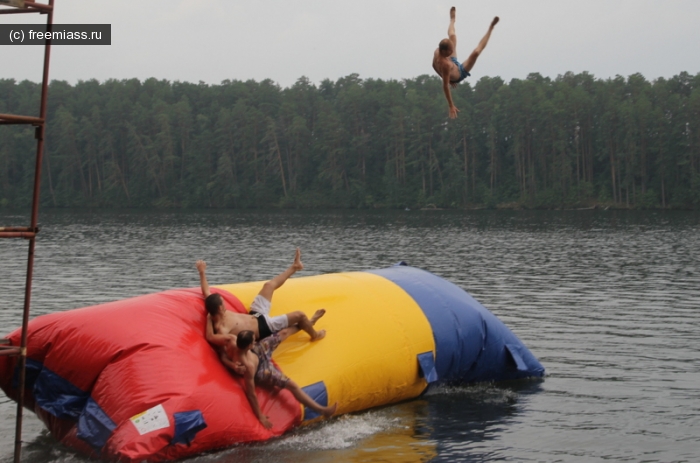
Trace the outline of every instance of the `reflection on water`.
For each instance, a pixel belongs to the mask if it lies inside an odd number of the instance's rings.
[[[95,304],[175,287],[192,287],[198,284],[194,260],[205,258],[213,284],[266,279],[288,266],[295,246],[301,246],[306,267],[302,275],[383,267],[402,260],[435,273],[463,287],[499,317],[523,340],[548,370],[546,381],[430,391],[424,398],[344,417],[299,430],[269,443],[242,446],[197,457],[191,461],[455,461],[698,461],[700,431],[700,214],[677,212],[570,211],[564,212],[500,211],[230,212],[105,212],[45,211],[38,245],[32,307],[34,315]],[[5,240],[0,241],[0,333],[5,334],[20,324],[27,243]],[[26,415],[24,433],[26,450],[23,461],[86,461],[53,441],[33,415]],[[15,405],[3,397],[0,401],[0,462],[11,461]],[[0,225],[27,225],[19,214],[0,213]]]

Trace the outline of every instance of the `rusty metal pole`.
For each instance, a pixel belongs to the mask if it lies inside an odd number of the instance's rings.
[[[23,314],[20,355],[18,360],[19,372],[19,395],[17,405],[17,414],[14,459],[14,463],[20,463],[22,440],[21,441],[23,407],[25,392],[27,347],[27,336],[32,285],[36,235],[29,239],[28,257]],[[42,81],[40,115],[43,122],[36,127],[37,147],[33,197],[30,227],[36,231],[38,227],[38,214],[40,195],[40,183],[46,128],[47,104],[49,77],[49,68],[51,45],[51,40],[47,40],[45,45],[44,62]],[[51,32],[53,23],[53,6],[54,0],[49,0],[47,16],[47,32]]]

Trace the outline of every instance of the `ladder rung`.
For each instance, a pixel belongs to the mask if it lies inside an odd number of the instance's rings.
[[[0,114],[0,124],[23,124],[40,125],[44,123],[44,119],[37,117],[16,115],[10,114]]]
[[[2,6],[11,7],[11,8],[0,10],[0,14],[27,13],[33,13],[38,12],[43,14],[51,12],[54,9],[51,5],[39,3],[34,1],[26,0],[7,0],[1,4]]]
[[[21,351],[20,347],[14,346],[0,346],[0,356],[19,356]]]
[[[23,227],[0,227],[0,238],[21,238],[30,239],[35,238],[37,233],[39,232],[39,228]]]
[[[25,0],[0,0],[0,3],[10,7],[23,8],[25,7]]]
[[[46,13],[50,12],[54,9],[51,5],[39,3],[34,1],[24,0],[25,7],[28,7],[36,9]]]
[[[31,239],[36,237],[36,233],[34,232],[4,232],[0,231],[0,238],[20,238]]]
[[[0,232],[38,232],[39,230],[38,228],[26,227],[0,227]]]

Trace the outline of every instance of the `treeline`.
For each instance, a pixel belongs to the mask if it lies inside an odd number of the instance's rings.
[[[700,208],[700,76],[683,73],[670,79],[647,80],[641,75],[600,80],[587,73],[568,73],[553,80],[536,74],[506,83],[500,78],[483,77],[472,86],[465,82],[452,92],[460,112],[458,119],[450,121],[439,78],[424,76],[402,81],[362,79],[355,75],[314,85],[304,77],[288,88],[281,88],[272,81],[226,81],[216,85],[136,79],[80,82],[74,86],[59,80],[50,85],[47,148],[42,177],[42,205],[56,207],[204,207],[208,208],[325,207],[359,208],[380,207],[469,207],[581,208],[593,206],[651,208]],[[0,207],[24,207],[31,199],[35,151],[34,130],[24,126],[0,126]],[[0,80],[0,113],[37,115],[40,86],[30,81]]]

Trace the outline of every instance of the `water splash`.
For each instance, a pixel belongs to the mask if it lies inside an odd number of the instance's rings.
[[[333,420],[297,430],[270,445],[271,449],[320,450],[337,450],[350,448],[362,439],[381,432],[401,427],[405,428],[397,417],[390,417],[380,411],[374,411],[355,415],[345,415]]]

